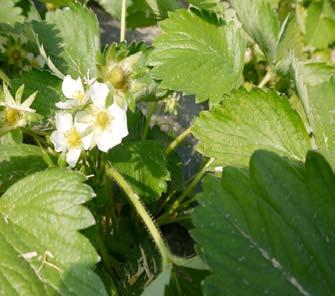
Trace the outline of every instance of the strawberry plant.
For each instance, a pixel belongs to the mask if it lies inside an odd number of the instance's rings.
[[[335,291],[335,44],[335,2],[331,0],[192,0],[181,2],[173,0],[103,0],[95,1],[55,0],[42,1],[0,0],[0,295],[144,295],[334,295]],[[176,114],[179,101],[201,104],[203,110],[191,120],[190,125],[180,132],[167,129],[155,118],[160,115]],[[119,41],[102,45],[98,18],[94,11],[103,8],[121,23]],[[161,29],[151,44],[126,39],[127,30],[156,25]],[[189,161],[180,156],[192,153],[183,147],[185,143],[195,143],[194,150],[202,162],[189,178],[185,172]]]

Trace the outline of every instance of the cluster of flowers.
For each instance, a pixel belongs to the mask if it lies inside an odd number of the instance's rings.
[[[128,135],[127,120],[126,114],[127,110],[127,106],[120,106],[115,100],[109,104],[110,90],[108,84],[97,82],[88,82],[87,91],[84,87],[81,78],[75,79],[68,75],[63,79],[62,89],[63,93],[67,100],[56,104],[57,108],[65,110],[56,114],[56,130],[51,135],[51,141],[55,147],[55,151],[59,152],[66,153],[66,161],[71,167],[75,166],[83,150],[90,150],[97,146],[100,151],[107,152],[108,150],[121,143],[122,139]]]

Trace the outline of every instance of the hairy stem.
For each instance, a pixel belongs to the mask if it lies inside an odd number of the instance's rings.
[[[120,42],[123,42],[125,40],[126,32],[126,1],[128,0],[122,0],[121,17],[121,21],[120,38]]]
[[[116,181],[126,194],[128,196],[129,200],[134,207],[146,226],[154,241],[161,255],[162,259],[162,269],[165,270],[170,262],[171,262],[170,258],[172,257],[168,247],[167,247],[159,229],[154,222],[142,203],[138,195],[133,191],[131,187],[121,174],[117,170],[111,166],[107,166],[106,169],[107,174]]]
[[[168,156],[171,152],[175,150],[178,145],[188,136],[191,134],[191,127],[190,127],[187,129],[176,138],[175,138],[173,142],[170,143],[168,147],[167,147],[165,151],[165,155]]]
[[[150,126],[152,116],[155,111],[157,105],[155,104],[157,103],[149,103],[148,106],[148,108],[146,116],[146,120],[142,136],[142,140],[145,140],[147,137]]]

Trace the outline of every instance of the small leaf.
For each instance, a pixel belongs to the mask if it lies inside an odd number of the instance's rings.
[[[109,159],[114,167],[121,173],[132,186],[133,190],[147,203],[151,202],[159,198],[167,189],[167,184],[166,182],[170,180],[170,174],[167,169],[167,165],[162,146],[158,143],[154,141],[147,141],[139,142],[126,142],[112,149],[109,155]]]
[[[89,74],[91,78],[97,76],[97,54],[100,49],[99,27],[96,17],[89,9],[77,3],[69,8],[59,9],[54,12],[48,12],[44,22],[33,22],[34,30],[40,42],[44,47],[48,56],[50,56],[52,61],[61,72],[72,75],[75,79],[79,76],[84,77]]]
[[[330,6],[326,0],[321,1],[313,1],[310,5],[307,10],[306,25],[306,34],[305,38],[308,44],[313,46],[319,49],[327,48],[329,44],[335,42],[335,10]]]
[[[309,97],[310,97],[311,111],[313,115],[313,119],[314,125],[313,129],[317,146],[320,151],[324,154],[328,161],[332,164],[333,168],[335,168],[335,76],[334,74],[330,80],[316,86],[312,86],[308,87]]]
[[[4,192],[7,188],[20,179],[35,172],[43,170],[47,168],[47,164],[43,161],[40,149],[35,146],[24,144],[10,144],[6,143],[4,144],[0,144],[0,192]]]
[[[91,270],[100,259],[95,250],[88,240],[78,231],[94,224],[94,219],[88,210],[81,205],[91,199],[94,195],[92,189],[82,182],[86,180],[84,176],[64,169],[51,169],[44,172],[35,173],[18,182],[6,191],[0,200],[0,246],[1,250],[0,283],[2,295],[58,295],[107,295],[104,286],[98,276]]]
[[[269,0],[233,0],[233,4],[238,16],[245,29],[254,39],[260,47],[265,55],[267,59],[270,63],[274,63],[277,59],[277,41],[279,36],[280,30],[280,24],[278,16],[274,11]]]
[[[142,296],[164,296],[165,294],[165,290],[166,288],[169,284],[171,276],[172,266],[170,265],[166,270],[160,273],[157,277],[144,291],[141,295]]]
[[[270,91],[266,93],[259,89],[248,92],[242,89],[226,97],[219,106],[215,107],[210,111],[205,111],[200,113],[200,117],[195,119],[192,128],[192,133],[199,141],[197,148],[199,152],[208,157],[213,157],[216,159],[215,164],[220,166],[230,165],[243,166],[248,164],[249,158],[256,149],[267,149],[299,160],[303,160],[305,154],[310,147],[310,142],[308,134],[299,116],[290,106],[286,97],[281,97],[274,91]]]
[[[163,33],[155,39],[154,44],[155,48],[151,54],[148,61],[149,65],[154,66],[152,73],[155,79],[162,80],[161,87],[182,91],[187,94],[193,94],[197,95],[197,101],[203,101],[210,98],[212,102],[218,102],[224,94],[229,92],[234,88],[240,85],[244,59],[245,44],[241,30],[237,28],[233,22],[223,25],[219,25],[211,23],[192,12],[187,10],[179,10],[169,14],[169,19],[161,22],[160,27]]]
[[[330,167],[321,155],[315,152],[308,152],[305,166],[265,151],[258,151],[251,158],[249,172],[232,167],[224,169],[222,179],[209,176],[204,181],[204,192],[198,195],[199,207],[194,211],[192,218],[195,228],[190,232],[198,245],[197,251],[205,262],[212,268],[212,274],[204,280],[203,290],[205,295],[245,295],[246,291],[248,295],[332,295],[335,290],[334,278],[335,274],[335,248],[331,242],[335,240],[335,215],[335,176]]]

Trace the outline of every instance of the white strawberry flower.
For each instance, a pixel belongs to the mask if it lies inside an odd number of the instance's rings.
[[[91,131],[92,142],[92,146],[97,145],[99,150],[105,152],[122,142],[122,139],[128,135],[127,120],[126,110],[122,108],[115,102],[109,106],[107,106],[106,102],[109,92],[109,88],[105,83],[94,82],[89,91],[88,94],[92,102],[92,104],[89,111],[82,111],[77,113],[75,120],[77,125],[84,129]]]
[[[62,91],[64,95],[67,99],[65,102],[60,102],[56,103],[56,106],[61,109],[70,109],[82,107],[86,104],[89,98],[86,93],[81,79],[79,76],[77,79],[73,79],[70,75],[66,75],[64,79],[62,85]]]
[[[71,167],[75,166],[80,156],[82,150],[87,150],[91,147],[92,137],[91,135],[86,133],[86,131],[79,126],[75,124],[73,118],[72,114],[68,113],[56,113],[56,128],[57,130],[52,133],[50,139],[55,147],[55,151],[58,152],[66,153],[66,161]]]
[[[36,111],[30,107],[35,99],[37,92],[35,92],[28,97],[25,101],[21,103],[23,91],[24,91],[24,85],[21,85],[15,93],[15,100],[9,91],[7,86],[4,82],[3,87],[4,101],[0,101],[0,105],[6,108],[0,113],[2,121],[4,121],[6,127],[10,129],[14,129],[18,127],[24,127],[27,123],[27,113],[35,113]]]

